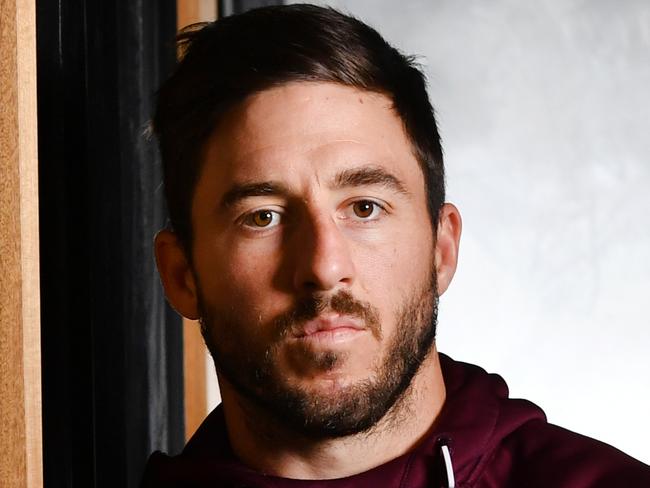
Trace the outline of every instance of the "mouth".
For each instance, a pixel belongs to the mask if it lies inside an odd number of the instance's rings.
[[[367,331],[367,327],[357,319],[348,316],[332,315],[328,315],[315,318],[304,323],[298,328],[294,334],[295,339],[306,341],[331,342],[340,342],[350,339]]]

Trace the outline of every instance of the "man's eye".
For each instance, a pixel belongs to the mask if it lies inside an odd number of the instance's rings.
[[[361,219],[368,220],[378,217],[381,207],[376,203],[372,201],[366,200],[361,200],[353,203],[352,208],[355,216]]]
[[[275,211],[267,209],[261,209],[263,210],[258,210],[246,216],[244,220],[244,224],[251,227],[258,228],[270,228],[275,226],[279,224],[280,220],[280,214]]]

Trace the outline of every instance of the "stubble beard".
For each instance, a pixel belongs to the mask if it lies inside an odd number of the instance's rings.
[[[232,385],[236,392],[247,399],[281,425],[302,436],[316,440],[336,438],[367,432],[390,412],[395,413],[405,398],[413,379],[432,348],[436,334],[438,299],[435,270],[425,286],[404,300],[396,315],[397,323],[395,332],[383,360],[366,379],[340,388],[333,394],[287,384],[277,369],[277,349],[284,337],[297,328],[301,322],[314,318],[324,311],[328,311],[360,317],[376,338],[381,340],[381,327],[376,309],[372,305],[356,300],[348,291],[341,291],[329,298],[314,296],[304,299],[292,310],[273,321],[278,340],[262,351],[249,351],[246,338],[235,335],[243,329],[234,316],[209,308],[199,290],[201,314],[201,330],[218,372]],[[346,360],[346,355],[336,351],[304,351],[314,368],[324,372],[331,370]],[[214,338],[210,332],[221,331],[219,338]],[[218,320],[220,327],[215,328]]]

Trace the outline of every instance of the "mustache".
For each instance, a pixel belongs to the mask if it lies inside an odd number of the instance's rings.
[[[299,332],[302,323],[316,318],[323,313],[335,313],[361,319],[365,325],[379,341],[382,337],[381,326],[377,309],[368,303],[358,300],[349,292],[345,290],[341,290],[333,295],[325,295],[321,294],[308,296],[298,301],[292,309],[276,317],[273,322],[278,337],[282,338],[290,334],[295,334]]]

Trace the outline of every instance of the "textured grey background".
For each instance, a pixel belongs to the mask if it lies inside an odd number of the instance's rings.
[[[439,350],[503,375],[510,384],[512,396],[529,398],[544,407],[550,421],[606,441],[649,463],[650,459],[650,320],[648,313],[650,293],[650,0],[430,0],[426,1],[350,0],[323,2],[354,14],[371,24],[406,53],[422,55],[442,133],[448,171],[449,200],[457,204],[465,220],[459,269],[450,291],[441,299]]]

